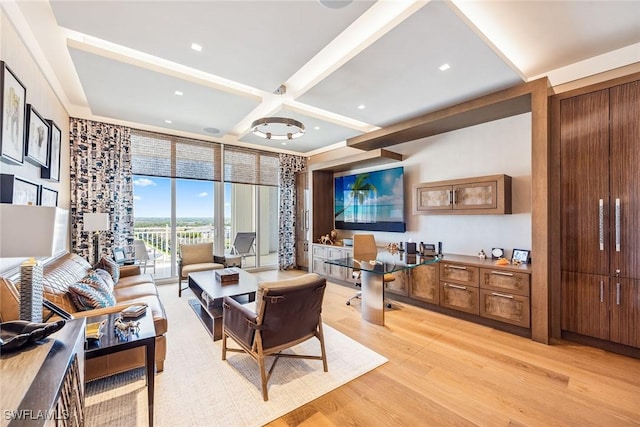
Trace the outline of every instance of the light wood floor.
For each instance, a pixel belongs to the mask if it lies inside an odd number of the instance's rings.
[[[405,304],[399,309],[386,310],[384,326],[375,326],[360,319],[359,302],[347,307],[344,302],[356,290],[336,284],[328,284],[323,311],[324,322],[388,358],[388,363],[270,423],[270,427],[293,426],[420,426],[478,425],[487,426],[613,426],[640,425],[640,360],[630,358],[560,340],[548,346],[527,339]],[[263,272],[258,274],[266,280],[295,275],[300,272]]]

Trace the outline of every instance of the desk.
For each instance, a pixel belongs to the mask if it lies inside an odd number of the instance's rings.
[[[377,255],[375,260],[355,260],[351,257],[330,260],[326,260],[325,263],[351,268],[360,269],[361,273],[362,297],[362,316],[365,321],[379,325],[384,325],[384,285],[383,280],[384,274],[414,268],[420,265],[430,264],[438,262],[439,258],[429,257],[423,257],[419,255],[408,255],[403,252],[391,253],[387,251],[378,251]]]

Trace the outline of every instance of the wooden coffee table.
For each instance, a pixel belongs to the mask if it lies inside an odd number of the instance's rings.
[[[188,301],[209,332],[212,336],[214,341],[222,338],[222,320],[223,310],[222,303],[225,296],[231,297],[239,302],[254,302],[259,278],[243,270],[238,268],[239,280],[233,283],[223,283],[215,276],[215,270],[196,272],[189,274],[188,283],[189,287],[197,298]]]
[[[98,341],[87,341],[85,348],[85,359],[90,359],[101,356],[115,353],[129,349],[144,346],[145,350],[146,377],[148,396],[148,414],[149,426],[153,426],[154,387],[155,363],[155,344],[156,334],[151,309],[147,308],[145,315],[135,319],[125,319],[126,321],[133,320],[139,323],[139,330],[124,337],[117,335],[114,331],[115,320],[120,316],[120,312],[116,313],[91,317],[87,319],[87,324],[107,320],[103,330],[104,334]]]

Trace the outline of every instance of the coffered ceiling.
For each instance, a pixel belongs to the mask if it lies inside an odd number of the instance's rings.
[[[309,155],[344,144],[346,139],[393,123],[515,85],[545,75],[557,84],[640,61],[640,7],[635,1],[333,1],[329,0],[263,1],[27,1],[3,0],[2,6],[21,33],[34,42],[38,61],[71,115],[203,139]],[[251,134],[251,121],[266,116],[292,117],[306,126],[306,135],[291,141],[268,141]],[[284,94],[275,93],[282,84],[288,88]],[[201,46],[200,52],[192,49],[193,42]]]

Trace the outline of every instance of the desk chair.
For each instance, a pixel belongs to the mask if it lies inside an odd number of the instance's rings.
[[[352,276],[355,281],[356,287],[361,287],[361,278],[360,261],[366,261],[375,260],[377,256],[377,248],[374,236],[371,234],[357,234],[353,236],[353,256],[354,266]],[[395,276],[390,273],[385,273],[383,279],[383,284],[395,281]],[[346,305],[350,305],[352,300],[361,298],[363,292],[359,291],[346,301]],[[387,301],[386,307],[391,308],[391,304]]]

